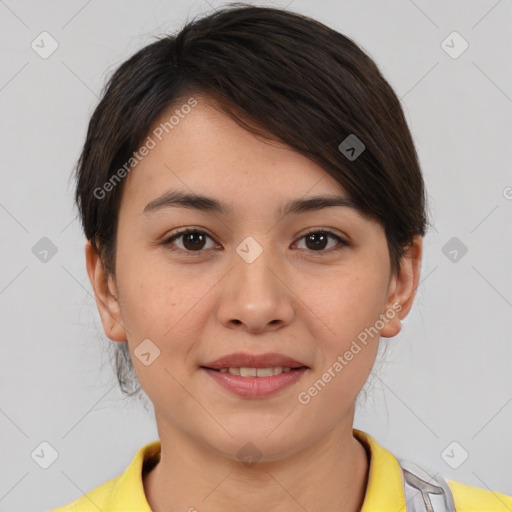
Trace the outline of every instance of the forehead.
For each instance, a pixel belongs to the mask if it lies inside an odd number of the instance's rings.
[[[124,204],[142,211],[149,202],[168,190],[179,190],[185,193],[214,196],[224,203],[237,204],[238,197],[246,207],[262,208],[267,205],[285,202],[290,198],[329,193],[345,196],[345,192],[338,182],[317,164],[283,143],[264,139],[243,128],[208,99],[196,95],[197,104],[193,108],[180,110],[180,103],[165,111],[155,122],[148,135],[152,148],[139,162],[127,176],[123,196]],[[181,105],[187,105],[186,97]]]

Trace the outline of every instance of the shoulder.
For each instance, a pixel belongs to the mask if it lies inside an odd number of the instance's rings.
[[[130,463],[123,473],[105,482],[67,505],[48,511],[52,512],[114,512],[118,511],[127,512],[151,512],[144,493],[143,480],[144,471],[157,462],[160,456],[160,440],[149,443],[138,449]]]
[[[495,491],[469,485],[443,477],[442,473],[435,471],[431,468],[415,464],[411,461],[396,456],[382,447],[369,435],[355,430],[357,437],[365,442],[371,451],[369,489],[374,492],[378,487],[378,492],[367,496],[369,503],[373,504],[373,497],[376,503],[384,502],[389,497],[388,503],[393,502],[399,504],[398,509],[424,511],[448,510],[459,512],[512,512],[512,496]],[[368,510],[378,510],[377,506],[368,508]],[[389,493],[391,488],[395,488],[393,493]]]
[[[508,512],[512,511],[512,497],[498,492],[492,491],[477,487],[472,486],[459,482],[447,479],[447,482],[452,492],[456,511],[459,512]]]
[[[113,491],[120,477],[115,477],[95,488],[74,501],[64,506],[48,511],[51,512],[98,512],[99,509],[104,512],[108,512],[109,510],[107,506]]]

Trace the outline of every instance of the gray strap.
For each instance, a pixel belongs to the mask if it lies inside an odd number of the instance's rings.
[[[399,464],[402,472],[406,504],[406,512],[456,512],[452,493],[445,479],[437,474],[434,475],[421,468],[412,462],[397,458]]]

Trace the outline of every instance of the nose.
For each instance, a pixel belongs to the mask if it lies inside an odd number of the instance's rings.
[[[275,331],[291,323],[295,309],[294,305],[295,297],[287,278],[286,271],[283,267],[271,254],[271,250],[258,250],[259,254],[255,252],[257,248],[249,242],[245,245],[241,243],[233,257],[233,266],[224,280],[223,285],[219,291],[218,319],[226,328],[237,329],[252,333]]]

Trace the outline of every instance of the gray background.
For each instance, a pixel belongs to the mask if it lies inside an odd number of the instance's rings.
[[[512,388],[510,328],[512,317],[512,174],[511,170],[512,100],[512,2],[503,0],[461,1],[317,1],[289,0],[259,3],[283,6],[310,15],[349,36],[369,52],[400,97],[416,143],[428,189],[433,228],[426,238],[421,282],[415,304],[399,337],[380,341],[390,345],[386,360],[377,366],[367,387],[369,395],[358,411],[354,426],[369,433],[394,454],[431,468],[445,477],[512,495]],[[123,471],[139,446],[158,438],[151,409],[121,397],[109,361],[109,340],[104,336],[85,269],[84,240],[72,202],[73,185],[69,177],[84,140],[87,124],[108,73],[157,35],[180,27],[188,17],[217,8],[223,2],[189,1],[0,1],[1,64],[0,69],[0,217],[1,237],[0,312],[2,321],[0,375],[0,511],[43,511],[69,502]],[[58,49],[45,60],[30,45],[45,30],[58,42]],[[58,459],[45,470],[30,456],[46,440],[58,453]],[[44,236],[51,240],[58,252],[42,262],[32,250]],[[460,39],[445,39],[456,30],[470,46],[456,59],[452,54],[462,48]],[[470,455],[463,463],[464,449]]]

